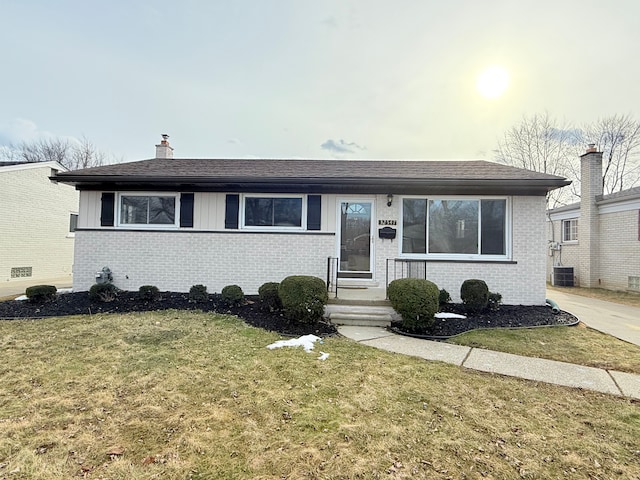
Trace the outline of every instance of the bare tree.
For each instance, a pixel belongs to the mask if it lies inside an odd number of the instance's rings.
[[[105,153],[98,150],[92,142],[83,135],[78,145],[73,145],[71,151],[70,158],[65,166],[71,170],[87,168],[101,165],[107,162]]]
[[[578,131],[569,124],[560,124],[546,112],[528,117],[524,116],[521,122],[506,131],[495,152],[495,158],[498,162],[535,171],[566,177],[575,181],[573,174],[575,170],[574,166],[577,161],[578,145]],[[552,208],[575,201],[579,195],[579,185],[573,185],[550,192],[547,196],[548,207]]]
[[[24,142],[16,146],[11,144],[0,151],[0,158],[10,161],[37,162],[56,161],[68,168],[69,170],[73,170],[98,166],[106,163],[107,157],[105,153],[98,150],[93,143],[84,136],[78,142],[57,138],[43,138],[28,142]]]
[[[619,191],[632,187],[640,181],[640,122],[628,115],[615,115],[597,120],[595,123],[583,127],[583,136],[587,143],[594,143],[599,151],[603,152],[603,190],[605,194]]]

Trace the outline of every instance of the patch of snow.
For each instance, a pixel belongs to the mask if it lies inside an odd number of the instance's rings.
[[[321,351],[320,353],[321,353],[320,357],[318,357],[318,360],[322,360],[322,361],[326,360],[329,356],[329,354]]]
[[[20,296],[14,299],[20,301],[28,300],[28,297],[25,295],[21,295],[23,296]]]
[[[453,313],[443,312],[439,312],[435,314],[435,318],[443,319],[450,318],[460,318],[462,319],[467,318],[466,316]]]
[[[286,340],[280,340],[273,343],[267,346],[268,349],[272,349],[284,347],[297,347],[302,346],[306,352],[310,352],[313,350],[315,342],[320,340],[320,338],[312,334],[308,334],[297,338]]]

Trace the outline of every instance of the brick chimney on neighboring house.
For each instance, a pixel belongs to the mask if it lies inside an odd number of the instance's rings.
[[[590,144],[585,154],[581,155],[581,186],[580,217],[578,221],[579,265],[579,282],[581,287],[594,288],[599,286],[599,254],[600,240],[598,208],[595,202],[601,198],[603,191],[602,164],[602,152],[597,151],[594,144]]]
[[[160,144],[156,145],[156,154],[155,158],[162,158],[167,159],[173,158],[173,149],[170,145],[168,141],[169,135],[167,134],[162,134],[162,140]]]

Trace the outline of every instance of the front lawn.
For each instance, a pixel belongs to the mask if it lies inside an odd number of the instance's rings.
[[[640,411],[634,402],[619,397],[467,371],[458,367],[376,350],[340,337],[328,337],[309,354],[300,349],[266,349],[279,335],[244,325],[235,317],[189,311],[172,311],[84,316],[0,322],[0,478],[31,479],[93,478],[98,479],[177,479],[232,478],[236,479],[329,478],[638,478],[640,474]],[[330,355],[325,361],[318,360],[320,350]]]
[[[527,356],[543,358],[599,368],[640,374],[640,347],[587,327],[583,324],[573,327],[534,328],[530,329],[502,329],[480,330],[465,333],[447,340],[450,343]]]

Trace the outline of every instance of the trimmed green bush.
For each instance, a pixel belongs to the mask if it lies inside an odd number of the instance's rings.
[[[89,296],[90,300],[94,301],[105,302],[109,302],[113,301],[117,297],[118,289],[114,284],[110,283],[104,283],[100,284],[95,284],[90,288],[89,292]]]
[[[151,285],[144,285],[139,287],[139,295],[142,300],[147,301],[151,301],[151,302],[159,300],[161,298],[159,289],[155,286]]]
[[[37,285],[26,288],[25,294],[30,302],[37,303],[43,303],[54,300],[56,296],[57,290],[56,286],[50,285]]]
[[[226,302],[232,305],[241,305],[244,301],[244,294],[240,286],[236,285],[227,285],[222,289],[221,294],[221,299]]]
[[[327,290],[325,282],[319,278],[311,276],[294,275],[286,278],[281,282],[278,288],[278,294],[283,306],[285,316],[291,321],[307,324],[313,324],[321,321],[324,314],[324,308],[328,300]]]
[[[489,296],[489,290],[487,285],[483,280],[473,279],[468,279],[463,282],[460,295],[465,308],[470,313],[478,313],[482,311],[487,307]]]
[[[404,278],[392,281],[388,287],[388,297],[393,307],[402,317],[402,328],[409,331],[420,332],[426,330],[434,324],[435,320],[434,316],[438,309],[440,292],[438,288],[433,282],[423,279]]]
[[[189,294],[189,302],[196,303],[200,303],[207,302],[209,298],[209,294],[207,292],[207,287],[201,284],[197,284],[190,287]]]
[[[448,291],[442,288],[439,292],[439,305],[441,306],[446,305],[446,304],[451,302],[451,297]]]
[[[275,282],[267,282],[260,286],[258,292],[260,302],[263,309],[273,312],[282,309],[282,303],[280,297],[278,293],[279,283]]]
[[[489,310],[496,311],[497,311],[502,303],[502,294],[498,293],[489,292],[488,301],[488,306]]]

